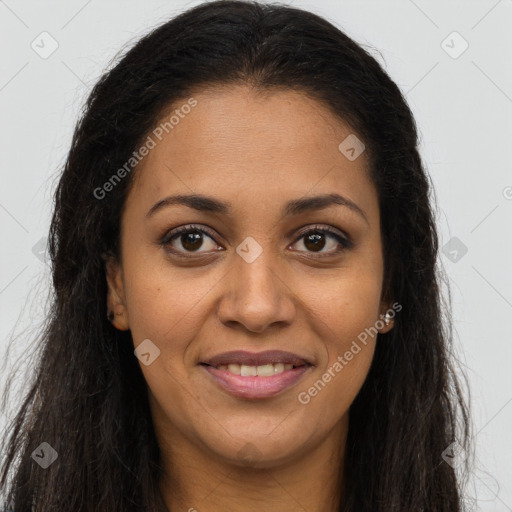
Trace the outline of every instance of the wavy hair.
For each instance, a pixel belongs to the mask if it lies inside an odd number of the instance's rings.
[[[7,501],[14,512],[86,512],[166,511],[157,485],[162,467],[147,396],[147,385],[134,353],[130,332],[117,331],[107,319],[105,255],[119,256],[120,217],[136,168],[101,200],[94,193],[129,159],[168,108],[202,87],[247,84],[257,89],[290,88],[308,94],[349,125],[366,146],[370,176],[378,193],[385,274],[383,297],[404,305],[393,329],[379,338],[370,371],[351,407],[346,451],[341,512],[463,511],[462,477],[468,473],[467,463],[460,474],[441,455],[455,441],[468,453],[470,448],[469,407],[454,368],[453,328],[442,288],[444,274],[438,264],[438,237],[435,224],[433,187],[419,155],[417,126],[402,92],[370,53],[323,17],[281,4],[263,4],[253,1],[223,0],[199,4],[157,27],[117,57],[94,86],[81,112],[55,194],[49,237],[52,278],[51,306],[38,339],[38,361],[4,443],[0,480]],[[56,462],[43,470],[30,455],[45,441],[59,454]]]

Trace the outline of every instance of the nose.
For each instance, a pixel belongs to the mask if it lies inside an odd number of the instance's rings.
[[[260,333],[264,331],[275,324],[283,326],[292,324],[296,311],[295,297],[282,268],[276,264],[276,258],[272,255],[270,250],[264,250],[252,263],[246,260],[238,254],[234,252],[231,270],[226,277],[224,288],[217,312],[220,321],[229,327],[242,326],[249,331]]]

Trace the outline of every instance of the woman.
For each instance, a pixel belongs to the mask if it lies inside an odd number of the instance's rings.
[[[374,58],[334,26],[314,14],[285,6],[220,0],[200,5],[165,23],[139,41],[94,87],[76,131],[57,190],[49,242],[56,299],[42,339],[40,360],[32,385],[12,426],[0,483],[5,489],[11,474],[8,498],[13,510],[60,511],[271,510],[290,511],[460,511],[463,507],[461,467],[449,456],[457,446],[469,451],[469,415],[449,358],[451,337],[449,321],[443,321],[440,279],[436,266],[438,243],[430,197],[431,185],[420,160],[415,122],[402,94]]]

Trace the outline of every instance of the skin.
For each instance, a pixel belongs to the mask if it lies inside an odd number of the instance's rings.
[[[360,333],[375,323],[391,305],[381,301],[384,274],[377,191],[368,176],[366,153],[350,162],[337,147],[353,130],[319,103],[305,94],[289,90],[258,91],[242,85],[198,90],[193,96],[198,103],[150,152],[138,166],[121,221],[121,261],[107,262],[108,307],[115,312],[114,326],[121,330],[130,329],[135,347],[148,338],[161,352],[148,366],[141,363],[165,472],[159,487],[169,510],[236,511],[276,510],[336,511],[339,503],[350,406],[366,378],[378,336],[371,337],[356,355],[305,405],[298,401],[298,394],[308,390],[348,349]],[[216,354],[238,349],[256,352],[277,348],[306,356],[314,363],[296,385],[271,398],[251,400],[237,399],[223,390],[198,363]],[[232,204],[231,215],[197,211],[183,205],[171,205],[147,217],[148,210],[162,198],[175,194],[204,194]],[[285,217],[281,211],[286,201],[336,192],[357,204],[367,218],[340,204]],[[197,251],[187,250],[180,235],[168,244],[168,251],[159,243],[164,234],[191,223],[211,229],[216,238],[204,235]],[[331,227],[354,242],[352,247],[335,254],[342,246],[329,234],[316,252],[302,232],[317,225]],[[250,235],[264,251],[250,264],[235,250]],[[378,330],[382,333],[392,328],[393,323]],[[184,256],[172,255],[169,246]]]

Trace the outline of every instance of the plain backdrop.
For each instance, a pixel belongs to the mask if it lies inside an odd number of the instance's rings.
[[[512,339],[509,321],[512,317],[512,46],[512,0],[446,1],[407,0],[393,1],[294,1],[288,3],[323,15],[372,52],[406,96],[418,124],[423,159],[435,185],[442,250],[439,258],[450,279],[457,354],[469,378],[477,460],[471,492],[476,499],[479,511],[512,511]],[[19,363],[17,358],[27,356],[45,311],[50,279],[45,249],[54,189],[70,143],[73,128],[88,92],[117,52],[153,27],[199,2],[151,0],[128,1],[70,0],[64,1],[0,0],[0,130],[1,158],[0,215],[1,237],[0,264],[0,357],[5,370]],[[8,360],[4,354],[10,339],[17,336]],[[18,378],[22,387],[29,366]],[[10,418],[13,411],[3,411]]]

